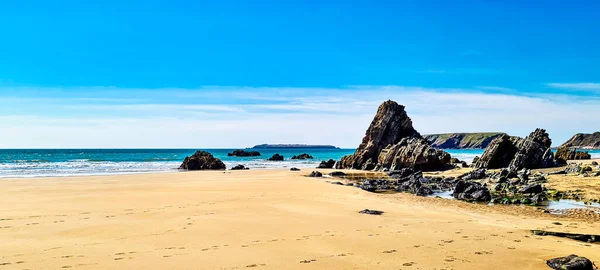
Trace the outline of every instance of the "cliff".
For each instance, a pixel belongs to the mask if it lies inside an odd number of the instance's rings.
[[[505,133],[447,133],[445,134],[437,134],[423,135],[429,142],[430,140],[432,146],[436,148],[445,149],[483,149],[487,147],[492,140],[504,134]]]
[[[591,134],[586,134],[580,133],[576,134],[570,139],[559,147],[573,148],[592,149],[600,149],[600,132],[596,132]]]
[[[277,148],[313,148],[332,149],[339,149],[338,147],[331,145],[316,145],[296,144],[261,144],[253,147],[251,148],[254,149]]]

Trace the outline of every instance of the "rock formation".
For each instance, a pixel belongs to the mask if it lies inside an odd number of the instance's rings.
[[[317,168],[324,169],[330,169],[334,167],[336,163],[336,161],[332,159],[331,159],[327,161],[322,161],[318,166]]]
[[[450,162],[451,156],[444,151],[431,147],[426,139],[413,137],[411,138],[403,138],[399,143],[383,149],[380,154],[378,160],[379,167],[391,170],[397,170],[403,168],[413,168],[419,170],[444,170]]]
[[[250,169],[246,167],[243,165],[239,164],[231,168],[231,170],[248,170]]]
[[[551,259],[546,262],[549,267],[553,269],[562,270],[593,270],[597,269],[592,262],[588,259],[584,257],[580,257],[576,255],[570,255],[568,256]]]
[[[228,153],[228,156],[244,157],[255,156],[259,156],[261,155],[260,152],[256,151],[247,151],[240,149],[236,150],[232,151],[234,152]]]
[[[591,159],[591,155],[588,152],[582,151],[573,150],[567,147],[562,147],[562,146],[557,149],[557,150],[555,154],[555,157],[557,164],[566,165],[568,160],[578,160]]]
[[[405,111],[405,107],[393,101],[389,100],[380,105],[377,112],[364,137],[354,154],[343,157],[336,165],[336,169],[357,169],[370,170],[374,169],[385,170],[395,170],[404,167],[414,167],[424,170],[442,169],[450,160],[450,155],[443,151],[432,148],[427,140],[422,137],[412,126],[412,122]]]
[[[493,140],[473,166],[477,168],[482,168],[495,169],[509,167],[514,170],[518,170],[524,168],[545,168],[554,166],[554,155],[550,148],[551,144],[551,140],[544,129],[537,129],[525,138],[511,137],[507,135],[503,135]]]
[[[216,158],[211,154],[205,151],[198,151],[191,156],[185,158],[183,162],[180,167],[180,169],[189,170],[225,170],[226,166],[220,159]]]
[[[291,156],[293,157],[290,158],[294,160],[301,159],[299,160],[308,159],[312,159],[314,158],[310,155],[306,153],[298,155]]]
[[[276,153],[277,154],[275,154],[270,158],[267,160],[272,161],[283,161],[284,159],[284,157],[283,156]]]

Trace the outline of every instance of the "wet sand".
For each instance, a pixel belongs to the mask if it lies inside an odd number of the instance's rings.
[[[532,236],[529,229],[542,229],[568,232],[600,234],[598,221],[583,218],[554,216],[532,207],[516,206],[490,206],[433,198],[424,198],[406,194],[378,194],[365,192],[356,188],[329,184],[326,178],[318,179],[303,177],[311,171],[292,172],[285,170],[252,170],[228,172],[196,172],[87,177],[21,179],[1,179],[0,184],[0,270],[5,269],[548,269],[544,260],[574,253],[600,263],[600,245],[553,237]],[[381,216],[362,215],[357,212],[366,208],[385,211]]]

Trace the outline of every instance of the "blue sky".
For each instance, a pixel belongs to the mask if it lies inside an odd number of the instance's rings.
[[[479,131],[503,131],[522,136],[537,127],[547,128],[556,143],[561,143],[575,133],[596,131],[600,123],[596,116],[600,103],[600,74],[596,65],[600,62],[600,1],[205,1],[89,1],[0,1],[0,47],[0,147],[240,147],[264,142],[323,143],[355,148],[379,103],[392,98],[405,106],[421,133]]]

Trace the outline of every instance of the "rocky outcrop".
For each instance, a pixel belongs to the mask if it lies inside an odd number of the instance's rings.
[[[321,177],[324,175],[321,172],[317,171],[312,171],[314,172],[310,172],[312,173],[307,176],[309,177]]]
[[[491,200],[491,195],[488,189],[484,186],[479,183],[475,182],[470,182],[461,180],[457,182],[453,192],[453,197],[459,200],[471,201],[482,202],[486,202]]]
[[[411,168],[424,171],[433,170],[445,170],[450,162],[451,156],[444,151],[431,147],[426,139],[412,137],[402,139],[399,143],[383,149],[380,154],[378,160],[378,167],[393,170],[397,170],[403,168]]]
[[[296,155],[292,156],[291,159],[294,160],[300,160],[309,159],[313,159],[313,156],[310,155],[306,153],[298,155]]]
[[[277,154],[275,154],[270,158],[267,160],[272,161],[283,161],[284,159],[284,157],[283,156],[276,153]]]
[[[437,134],[423,135],[429,142],[430,140],[432,146],[436,148],[443,149],[483,149],[487,147],[492,140],[504,134],[505,133],[448,133],[446,134]]]
[[[559,147],[573,148],[594,149],[600,149],[600,132],[596,132],[591,134],[586,134],[580,133],[576,134],[566,142]]]
[[[189,170],[225,170],[226,166],[220,159],[216,158],[208,152],[204,151],[198,151],[191,156],[185,158],[183,162],[180,167],[180,169]]]
[[[544,129],[537,129],[525,138],[511,137],[507,135],[503,135],[493,140],[473,166],[477,168],[482,168],[495,169],[508,167],[515,171],[524,168],[545,168],[554,166],[554,154],[550,148],[551,144],[551,140]]]
[[[412,126],[412,121],[408,116],[405,110],[405,107],[393,101],[389,100],[380,105],[377,112],[364,137],[354,154],[343,157],[335,166],[339,169],[355,169],[370,170],[374,169],[385,170],[395,170],[404,167],[412,167],[424,170],[431,170],[444,168],[446,164],[450,162],[450,155],[441,150],[437,150],[430,146],[429,142],[420,135]]]
[[[568,256],[551,259],[546,262],[549,267],[553,269],[560,270],[598,270],[595,266],[589,259],[575,255],[570,255]]]
[[[248,170],[250,169],[246,167],[243,165],[239,164],[231,168],[231,170]]]
[[[327,160],[329,161],[323,161],[319,164],[317,168],[322,169],[330,169],[334,167],[336,163],[336,161],[332,159]]]
[[[240,149],[236,150],[232,151],[234,152],[228,153],[228,156],[242,157],[259,156],[261,155],[260,152],[256,151],[247,151]]]
[[[591,159],[591,155],[587,152],[582,151],[578,151],[574,149],[571,149],[567,147],[562,147],[562,146],[557,149],[557,150],[555,154],[555,157],[557,164],[566,165],[568,160],[582,160]]]

